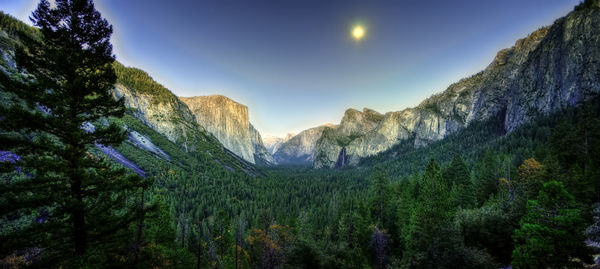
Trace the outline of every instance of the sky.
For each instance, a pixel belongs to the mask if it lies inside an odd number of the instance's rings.
[[[450,1],[426,0],[193,0],[95,0],[96,7],[115,29],[112,40],[117,61],[144,70],[178,96],[194,96],[220,94],[248,106],[251,122],[264,136],[282,136],[327,123],[339,123],[346,109],[367,107],[383,113],[414,106],[433,94],[442,91],[452,83],[484,69],[500,49],[510,47],[519,39],[567,14],[580,0],[509,0],[499,1],[465,0]],[[0,0],[0,10],[29,23],[28,17],[35,8],[39,0]],[[365,30],[365,36],[359,41],[352,38],[352,28],[360,24]]]

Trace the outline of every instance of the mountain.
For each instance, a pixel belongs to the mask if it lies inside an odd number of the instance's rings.
[[[281,146],[281,145],[289,140],[295,136],[296,135],[292,133],[288,133],[285,137],[281,137],[271,136],[263,138],[263,143],[271,155],[275,154]]]
[[[380,114],[366,108],[362,112],[351,109],[346,112],[340,124],[326,128],[318,127],[319,132],[314,132],[310,140],[315,142],[314,147],[286,145],[285,154],[275,154],[275,159],[291,156],[315,156],[313,164],[316,168],[326,167],[333,168],[357,164],[361,158],[378,154],[389,149],[403,141],[411,141],[413,149],[428,145],[462,129],[474,122],[499,117],[503,123],[504,132],[510,132],[539,115],[548,115],[565,107],[579,104],[600,93],[600,8],[580,8],[555,21],[553,25],[539,29],[525,38],[518,40],[513,47],[499,51],[491,64],[482,71],[449,86],[446,90],[427,99],[417,106],[400,111]],[[298,139],[292,139],[287,143]]]
[[[129,168],[141,175],[146,175],[148,171],[153,171],[157,169],[156,165],[140,165],[140,163],[150,163],[146,160],[161,159],[168,166],[177,166],[184,169],[205,167],[204,171],[212,173],[242,173],[253,176],[261,174],[256,168],[227,149],[202,126],[197,123],[194,115],[189,109],[186,104],[182,102],[170,91],[155,81],[145,72],[139,69],[126,67],[115,61],[114,66],[117,77],[117,81],[113,92],[116,98],[123,98],[127,110],[127,120],[123,121],[123,127],[130,131],[127,142],[122,145],[130,145],[138,149],[134,150],[129,149],[127,154],[121,151],[122,147],[114,148],[97,145],[96,154],[105,154],[124,166]],[[37,29],[30,27],[6,14],[0,12],[0,67],[0,71],[9,74],[17,73],[16,67],[14,49],[20,43],[16,32],[22,32],[34,37],[38,34]],[[1,102],[13,102],[4,92],[0,91]],[[169,150],[163,149],[159,145],[168,145]],[[261,141],[260,135],[253,140]],[[162,141],[158,146],[155,141]],[[173,159],[171,155],[179,156]]]
[[[320,138],[325,129],[334,127],[333,123],[315,127],[301,132],[287,141],[281,144],[277,151],[273,155],[274,159],[280,164],[285,165],[311,165],[314,161],[314,154],[317,140]]]
[[[115,97],[124,99],[130,118],[125,125],[130,131],[128,143],[144,150],[159,158],[182,165],[181,157],[172,160],[160,147],[153,145],[150,136],[155,132],[165,137],[169,142],[174,144],[181,152],[175,153],[179,156],[186,155],[185,159],[194,159],[193,163],[200,161],[212,171],[219,167],[231,172],[239,171],[252,176],[262,174],[258,170],[225,147],[201,125],[197,123],[194,113],[169,90],[153,80],[148,74],[137,68],[126,67],[115,61],[114,65],[117,76],[114,92]],[[139,124],[135,124],[136,120],[149,128],[141,128]],[[155,167],[142,167],[142,169],[153,170]],[[138,158],[143,163],[144,158]],[[142,154],[138,152],[134,156]]]
[[[131,116],[135,119],[140,121],[154,131],[164,136],[171,142],[176,144],[184,151],[202,159],[207,156],[229,170],[236,170],[243,171],[251,175],[259,174],[255,168],[237,155],[222,145],[205,127],[198,123],[195,113],[190,110],[187,105],[170,91],[153,80],[148,74],[141,70],[124,66],[118,63],[114,63],[117,76],[117,83],[113,92],[117,98],[123,98]]]
[[[259,133],[252,125],[249,120],[248,107],[238,103],[222,95],[212,95],[210,96],[182,97],[178,98],[189,107],[195,117],[195,121],[200,125],[203,126],[223,144],[227,148],[245,160],[252,163],[259,163],[271,165],[276,163],[263,144],[262,139]]]
[[[375,130],[383,122],[384,115],[365,107],[362,112],[354,109],[350,109],[346,110],[342,119],[339,125],[329,127],[324,130],[321,137],[317,141],[315,147],[316,153],[315,164],[319,164],[318,168],[322,167],[321,160],[332,160],[335,162],[327,165],[331,167],[341,167],[350,164],[354,164],[358,163],[358,156],[348,154],[346,148],[350,146],[355,140],[360,138]],[[382,148],[386,147],[386,140],[381,139],[378,141],[373,141],[374,146]]]

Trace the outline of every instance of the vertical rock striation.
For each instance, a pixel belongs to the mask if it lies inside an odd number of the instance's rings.
[[[179,99],[186,104],[195,116],[195,120],[199,125],[203,126],[223,144],[228,149],[245,160],[252,163],[274,164],[274,160],[262,143],[262,139],[258,131],[250,124],[248,110],[246,106],[238,103],[224,96],[218,95],[213,95],[209,96],[187,97],[180,97]]]

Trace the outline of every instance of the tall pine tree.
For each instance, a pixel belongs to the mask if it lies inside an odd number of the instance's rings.
[[[421,180],[421,190],[419,194],[416,198],[413,211],[411,212],[405,244],[405,251],[403,257],[403,263],[406,268],[426,268],[432,266],[435,262],[434,256],[440,256],[441,252],[443,237],[448,235],[444,231],[449,222],[452,212],[452,204],[450,198],[450,192],[443,178],[438,164],[432,159],[429,163],[427,168]]]
[[[11,233],[3,233],[1,239],[10,249],[1,248],[1,256],[14,249],[42,248],[42,261],[51,264],[71,264],[82,259],[91,252],[102,257],[121,246],[121,234],[136,217],[136,203],[127,199],[149,185],[148,181],[112,167],[110,162],[93,154],[95,145],[119,145],[125,138],[127,132],[107,119],[123,116],[125,109],[122,101],[113,99],[111,91],[116,79],[112,65],[114,61],[110,39],[112,28],[95,8],[91,0],[56,0],[54,7],[46,0],[42,0],[30,18],[41,31],[41,40],[25,36],[21,37],[23,45],[17,49],[17,65],[25,78],[15,79],[1,72],[0,85],[4,91],[11,92],[17,101],[10,105],[3,104],[0,108],[1,119],[0,150],[16,153],[21,158],[17,164],[22,172],[8,175],[8,179],[0,184],[0,213],[2,217],[11,216],[21,222]]]
[[[372,195],[371,206],[371,211],[372,217],[377,224],[384,228],[388,228],[387,226],[390,218],[388,215],[390,195],[389,192],[388,179],[386,175],[384,170],[380,167],[375,167],[376,170],[372,178],[372,182],[371,191]]]
[[[443,173],[443,177],[447,183],[449,188],[454,186],[457,191],[457,204],[463,208],[472,208],[475,204],[475,197],[473,185],[470,177],[470,173],[468,167],[460,156],[456,155],[448,167]]]
[[[544,184],[538,195],[536,200],[528,200],[527,205],[527,211],[521,220],[519,229],[515,230],[513,237],[515,241],[515,248],[513,252],[513,264],[521,268],[576,268],[583,267],[581,262],[591,263],[590,249],[584,243],[585,238],[584,234],[585,222],[581,215],[581,210],[577,209],[574,197],[566,191],[562,183],[555,181],[551,181]]]

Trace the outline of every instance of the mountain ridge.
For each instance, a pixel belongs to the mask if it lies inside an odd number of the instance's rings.
[[[293,133],[289,133],[282,137],[272,136],[264,137],[262,142],[272,156],[279,148],[282,144],[286,142],[290,139],[294,137],[296,135]]]
[[[517,40],[514,46],[499,51],[491,63],[483,70],[471,76],[452,84],[442,92],[433,95],[414,107],[383,114],[377,123],[363,121],[367,110],[348,109],[337,127],[326,129],[319,138],[314,139],[314,152],[306,152],[307,145],[302,150],[298,149],[302,154],[314,156],[312,165],[316,168],[342,168],[338,165],[348,166],[357,165],[361,158],[372,156],[390,149],[402,141],[414,139],[413,148],[425,146],[465,127],[472,122],[497,117],[503,118],[505,132],[509,132],[539,114],[546,115],[565,107],[583,102],[600,92],[600,74],[598,62],[600,58],[600,30],[600,9],[594,7],[599,7],[598,0],[593,8],[577,9],[566,16],[558,19],[550,26],[542,27],[524,38]],[[284,144],[288,152],[287,156],[294,156],[294,145]]]

